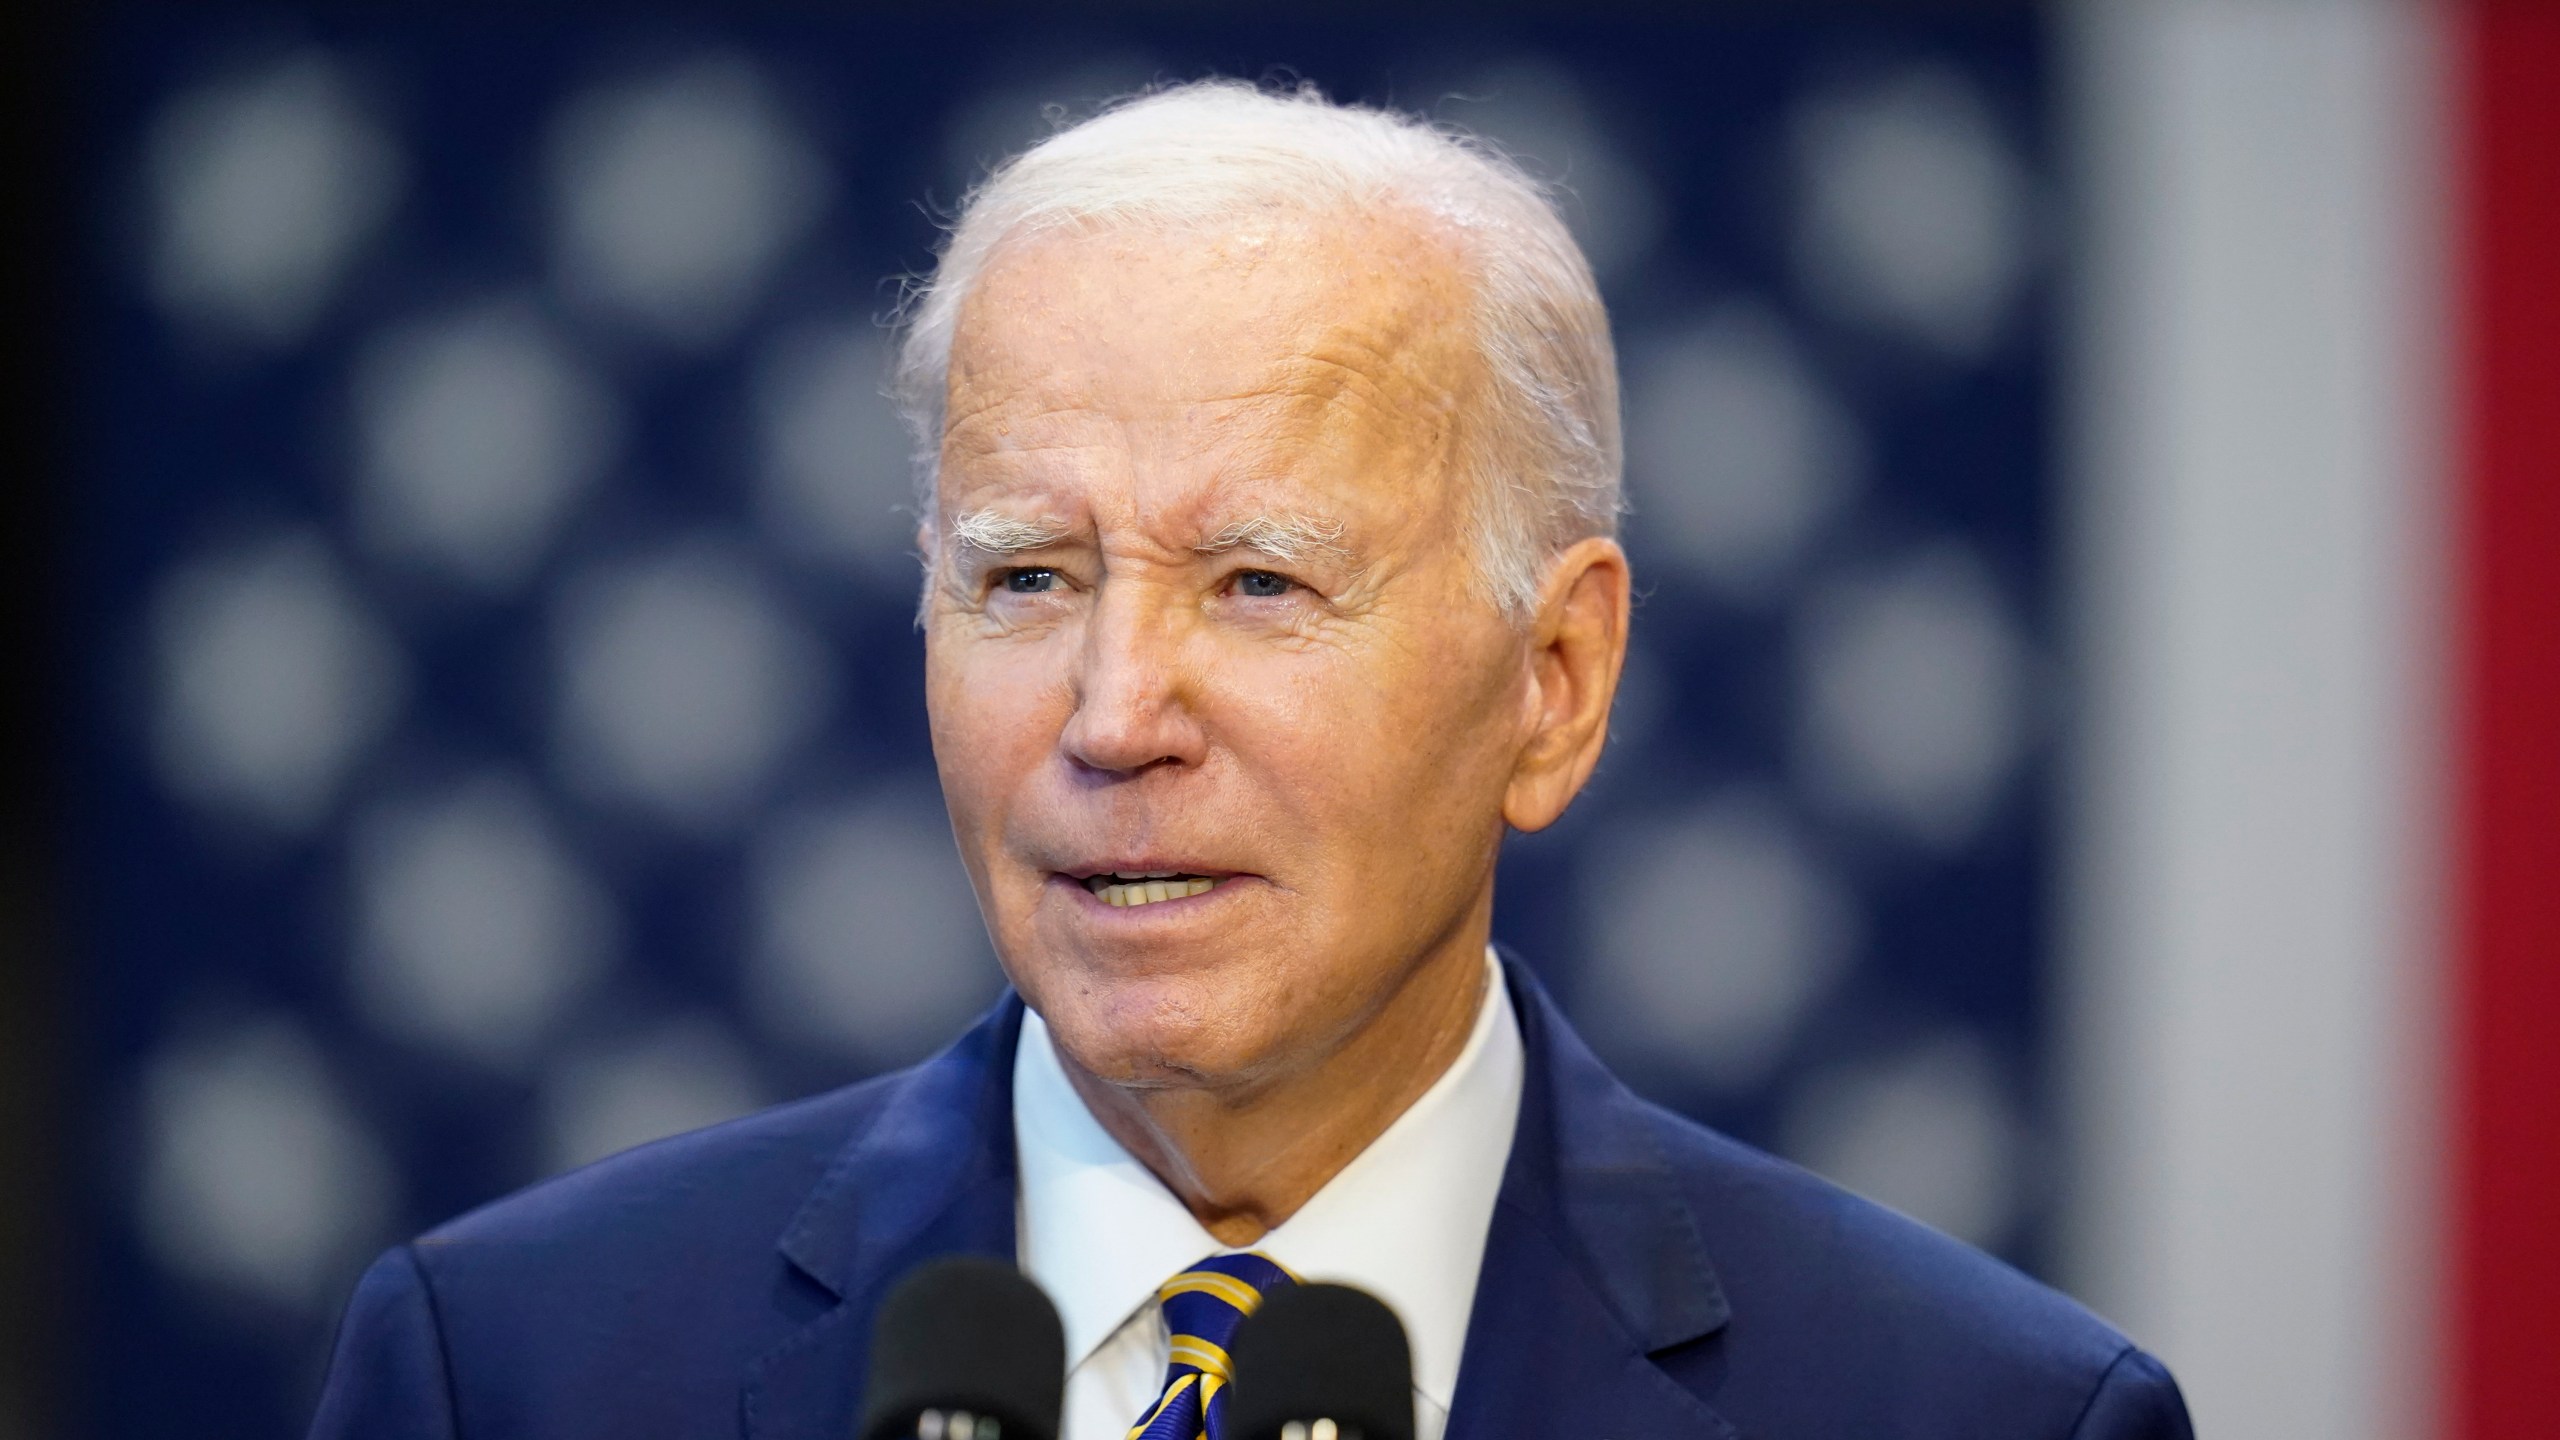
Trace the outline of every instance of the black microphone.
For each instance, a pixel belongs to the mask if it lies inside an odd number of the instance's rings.
[[[1011,1266],[983,1257],[957,1256],[926,1262],[904,1276],[884,1299],[875,1318],[860,1440],[1058,1440],[1066,1366],[1063,1331],[1056,1310],[1041,1289]]]
[[[1234,1380],[1227,1397],[1225,1432],[1236,1440],[1414,1440],[1414,1405],[1409,1348],[1402,1325],[1383,1303],[1358,1289],[1334,1284],[1308,1284],[1274,1290],[1239,1326],[1230,1345]]]

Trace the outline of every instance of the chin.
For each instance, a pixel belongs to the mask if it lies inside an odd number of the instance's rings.
[[[1266,1069],[1283,1043],[1261,1023],[1270,1012],[1258,996],[1234,993],[1229,987],[1199,983],[1197,977],[1104,980],[1068,979],[1037,1002],[1057,1046],[1082,1069],[1109,1084],[1140,1086],[1214,1086],[1247,1080]]]

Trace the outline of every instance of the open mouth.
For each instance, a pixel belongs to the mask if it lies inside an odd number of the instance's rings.
[[[1219,878],[1178,872],[1151,871],[1142,873],[1104,872],[1085,877],[1080,881],[1089,892],[1115,906],[1125,908],[1204,894],[1220,882]]]

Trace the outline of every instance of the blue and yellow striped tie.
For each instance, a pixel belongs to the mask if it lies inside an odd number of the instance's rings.
[[[1151,1409],[1129,1430],[1128,1440],[1225,1440],[1221,1433],[1226,1388],[1233,1378],[1227,1348],[1240,1321],[1258,1307],[1267,1291],[1296,1283],[1291,1273],[1267,1257],[1251,1252],[1213,1256],[1178,1275],[1159,1289],[1158,1300],[1172,1339],[1170,1361],[1163,1390]]]

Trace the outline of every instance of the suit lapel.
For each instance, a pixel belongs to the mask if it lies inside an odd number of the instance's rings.
[[[757,1440],[837,1440],[853,1431],[868,1354],[870,1321],[886,1289],[915,1264],[937,1255],[969,1251],[1012,1261],[1015,1254],[1015,1157],[1011,1121],[1011,1067],[1023,1006],[1009,994],[996,1010],[942,1054],[899,1079],[869,1126],[849,1143],[780,1238],[780,1252],[797,1273],[788,1284],[817,1287],[818,1313],[749,1367],[742,1398],[744,1431]]]
[[[1714,1334],[1730,1315],[1691,1216],[1656,1146],[1651,1115],[1586,1050],[1526,968],[1506,957],[1506,975],[1521,1022],[1527,1069],[1522,1110],[1487,1245],[1450,1425],[1451,1440],[1570,1435],[1586,1440],[1651,1440],[1671,1436],[1734,1437],[1736,1433],[1700,1396],[1671,1378],[1651,1357]],[[749,1368],[742,1397],[745,1432],[756,1440],[840,1440],[855,1423],[872,1315],[888,1286],[924,1258],[963,1251],[1014,1259],[1017,1176],[1011,1122],[1011,1064],[1023,1010],[1011,996],[945,1053],[901,1078],[868,1127],[850,1142],[780,1239],[780,1251],[816,1303],[813,1316]]]
[[[1672,1436],[1732,1437],[1736,1433],[1700,1396],[1673,1379],[1650,1357],[1714,1334],[1730,1315],[1686,1202],[1679,1194],[1652,1133],[1654,1118],[1587,1051],[1525,968],[1506,957],[1506,973],[1521,1020],[1527,1067],[1521,1114],[1487,1245],[1450,1424],[1451,1440],[1570,1435],[1589,1440],[1651,1440]]]

